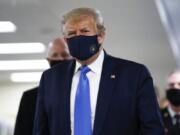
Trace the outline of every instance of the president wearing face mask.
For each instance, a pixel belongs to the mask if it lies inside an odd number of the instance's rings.
[[[34,135],[140,135],[138,134],[147,135],[164,135],[163,130],[162,122],[156,98],[153,87],[152,79],[146,67],[140,64],[133,62],[113,57],[107,54],[103,49],[103,42],[105,38],[105,29],[102,16],[98,10],[90,8],[76,8],[63,15],[62,26],[64,37],[68,45],[71,55],[76,59],[50,69],[43,73],[41,80],[37,103],[37,108],[35,120]]]
[[[170,74],[170,75],[167,80],[168,88],[167,86],[166,92],[166,96],[169,102],[169,106],[162,110],[162,112],[163,118],[165,126],[165,130],[167,135],[180,135],[180,70],[177,70]]]
[[[17,117],[15,126],[14,135],[32,135],[33,131],[33,127],[35,111],[36,100],[38,89],[38,87],[36,87],[32,89],[24,92],[22,97],[21,100],[19,109]],[[52,67],[60,63],[62,63],[70,59],[71,59],[67,45],[64,40],[65,39],[59,38],[57,38],[53,40],[52,44],[49,45],[47,51],[47,59],[50,65],[50,67]]]

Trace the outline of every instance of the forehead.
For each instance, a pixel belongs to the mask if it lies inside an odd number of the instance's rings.
[[[67,20],[67,21],[64,26],[65,29],[70,30],[68,29],[73,29],[79,27],[92,27],[93,25],[93,28],[96,24],[94,18],[91,16],[82,16],[78,18],[74,18]]]
[[[62,44],[56,43],[54,43],[49,49],[49,53],[57,53],[58,52],[59,53],[65,50],[66,46]]]
[[[176,72],[171,75],[170,76],[168,79],[168,83],[175,83],[180,82],[180,72]]]

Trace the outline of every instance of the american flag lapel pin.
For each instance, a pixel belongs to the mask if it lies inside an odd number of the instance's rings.
[[[112,78],[110,79],[115,79],[117,77],[114,75],[109,76]]]

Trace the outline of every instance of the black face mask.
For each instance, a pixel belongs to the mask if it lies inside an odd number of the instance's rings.
[[[49,60],[50,67],[52,67],[58,64],[65,62],[65,60]]]
[[[79,60],[86,60],[91,57],[99,51],[100,46],[98,42],[97,35],[92,36],[88,36],[80,35],[81,36],[76,36],[71,38],[67,38],[67,42],[69,49],[71,55]]]
[[[166,93],[167,98],[171,103],[172,105],[176,106],[180,106],[180,90],[179,89],[171,88],[167,90]]]

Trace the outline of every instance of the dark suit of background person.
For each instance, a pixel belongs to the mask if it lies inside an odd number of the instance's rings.
[[[38,89],[38,87],[37,87],[30,90],[24,92],[22,97],[21,100],[17,117],[15,127],[14,135],[32,135],[34,123],[35,108],[37,95]],[[69,59],[70,57],[68,49],[63,40],[64,39],[58,38],[56,38],[51,45],[50,44],[48,50],[47,55],[47,59],[51,67],[57,65],[55,64],[61,63],[65,60]]]
[[[38,87],[36,87],[32,89],[24,92],[22,96],[19,108],[18,115],[17,115],[15,128],[14,135],[32,135],[33,127],[33,123],[34,119],[35,111],[36,100]]]
[[[180,135],[180,126],[177,126],[176,124],[176,120],[175,115],[178,114],[179,114],[180,117],[180,70],[177,70],[170,74],[167,81],[168,86],[166,92],[166,96],[169,102],[169,104],[166,108],[162,109],[162,114],[164,122],[166,135]]]
[[[133,62],[113,57],[104,52],[104,59],[102,63],[102,70],[97,99],[93,129],[93,135],[139,135],[141,132],[141,135],[164,135],[164,131],[160,112],[153,86],[152,78],[146,67],[140,64]],[[89,8],[77,8],[65,14],[62,22],[64,35],[69,47],[70,53],[75,59],[56,66],[44,72],[41,79],[39,93],[38,93],[36,113],[35,120],[34,135],[72,135],[73,131],[71,109],[71,98],[72,82],[76,67],[78,62],[82,65],[90,66],[92,64],[100,57],[103,52],[102,45],[105,34],[105,29],[103,25],[103,20],[99,11]]]

